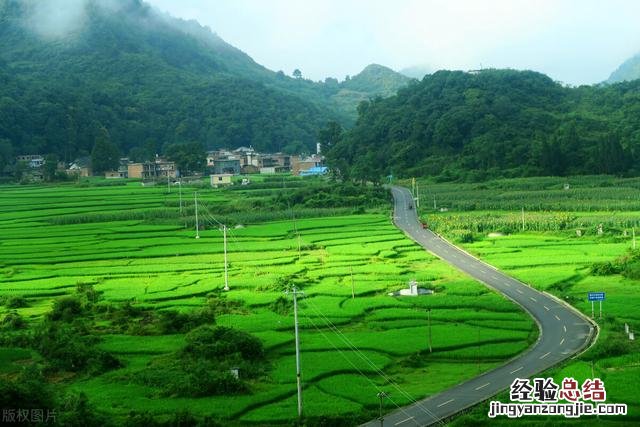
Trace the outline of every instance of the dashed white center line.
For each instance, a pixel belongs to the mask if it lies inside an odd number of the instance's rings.
[[[491,278],[495,280],[499,280],[497,276],[493,275],[491,275]]]
[[[451,399],[438,405],[437,406],[437,407],[441,407],[448,404],[449,403],[450,403],[456,399]]]
[[[542,306],[546,309],[545,310],[549,311],[550,310],[548,306],[547,308],[546,304],[545,306]]]
[[[530,298],[531,300],[535,302],[537,302],[537,300],[535,298],[531,297]]]
[[[562,346],[563,342],[564,344],[565,338],[563,338],[560,342],[560,344],[558,345]]]
[[[476,391],[481,389],[489,385],[491,383],[487,383],[485,384],[475,388]]]
[[[517,293],[518,292],[521,294],[525,293],[522,291],[523,290],[517,289]]]
[[[394,424],[395,426],[396,424],[396,426],[404,423],[410,420],[412,420],[415,418],[413,417],[409,417],[405,419]]]
[[[558,315],[555,315],[555,317],[559,322],[561,320]]]
[[[523,369],[522,365],[521,367],[518,368],[510,372],[510,374],[513,374]]]
[[[539,358],[540,359],[542,359],[546,357],[551,353],[549,352],[546,353]]]
[[[565,334],[567,331],[566,325],[565,324],[563,327]]]
[[[507,283],[504,283],[505,286],[510,287],[511,285]]]

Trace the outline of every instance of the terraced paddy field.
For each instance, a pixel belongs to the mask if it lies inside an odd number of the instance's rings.
[[[596,320],[600,327],[600,335],[596,345],[578,358],[543,375],[553,377],[558,384],[564,377],[573,377],[581,382],[587,378],[599,377],[606,383],[607,402],[628,404],[629,416],[593,419],[585,418],[563,422],[583,425],[607,423],[637,425],[640,421],[640,349],[637,341],[630,341],[624,329],[625,322],[634,331],[640,330],[640,277],[635,272],[639,253],[633,250],[633,228],[640,226],[640,182],[636,179],[621,179],[609,177],[584,177],[580,178],[538,178],[494,181],[482,184],[459,184],[457,191],[452,184],[423,184],[422,193],[428,188],[446,211],[434,211],[432,206],[422,212],[423,219],[438,231],[480,258],[534,287],[562,298],[587,315],[591,316],[591,304],[586,300],[589,291],[607,292],[601,320],[596,306]],[[484,405],[468,416],[459,418],[459,425],[486,420],[489,405]],[[526,422],[533,425],[560,422],[559,418],[542,418],[528,417]],[[505,403],[510,399],[506,393],[498,398]],[[514,423],[498,419],[491,422]]]
[[[366,198],[363,190],[326,189],[328,184],[286,180],[227,190],[184,186],[182,207],[177,188],[147,187],[134,183],[104,187],[101,181],[80,186],[0,186],[0,298],[2,381],[14,381],[26,365],[44,366],[44,382],[59,395],[84,393],[90,408],[108,418],[103,423],[151,425],[149,419],[171,421],[178,413],[227,425],[287,425],[297,418],[292,298],[284,293],[294,285],[305,292],[299,300],[304,408],[307,424],[348,425],[377,416],[378,391],[388,391],[387,410],[459,383],[524,351],[536,338],[537,331],[530,319],[514,304],[444,264],[415,245],[391,224],[387,199]],[[254,362],[239,361],[241,386],[234,382],[226,382],[228,389],[194,387],[208,375],[184,355],[201,344],[202,327],[215,325],[255,336],[264,350],[264,359]],[[66,362],[75,343],[51,338],[53,325],[83,343],[82,350],[98,356]],[[387,294],[405,287],[412,278],[436,293],[421,297],[392,297]],[[224,248],[221,221],[228,225],[228,292],[224,292]],[[54,344],[39,345],[43,337],[65,343],[63,355],[47,350]],[[195,239],[194,190],[199,192],[199,239]],[[431,314],[432,353],[428,351],[428,309]],[[205,358],[199,361],[206,367],[215,362]],[[216,354],[225,353],[212,342]]]

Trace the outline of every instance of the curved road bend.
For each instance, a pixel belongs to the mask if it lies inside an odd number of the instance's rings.
[[[413,204],[412,196],[407,188],[393,186],[392,191],[395,203],[394,212],[394,223],[414,240],[426,249],[445,261],[506,296],[520,305],[532,316],[539,326],[540,334],[538,341],[524,353],[504,365],[440,393],[385,415],[384,426],[402,427],[431,425],[464,409],[487,399],[510,386],[515,378],[528,378],[578,353],[588,345],[594,332],[594,328],[589,319],[553,298],[530,287],[498,271],[493,267],[473,257],[444,240],[430,230],[422,229],[415,210],[408,207]],[[380,420],[373,420],[363,425],[374,427],[380,426]]]

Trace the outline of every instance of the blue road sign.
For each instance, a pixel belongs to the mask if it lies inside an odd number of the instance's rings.
[[[605,300],[605,292],[588,292],[588,300],[591,301],[601,301]]]

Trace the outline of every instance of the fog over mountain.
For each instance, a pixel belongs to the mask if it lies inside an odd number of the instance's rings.
[[[354,75],[371,63],[382,64],[396,70],[426,63],[432,67],[432,72],[442,69],[461,70],[496,68],[529,69],[547,74],[554,80],[574,85],[599,83],[607,78],[613,69],[640,49],[640,26],[636,23],[640,12],[640,2],[621,0],[602,1],[594,0],[482,0],[457,0],[453,1],[425,0],[308,0],[303,2],[291,0],[218,0],[214,2],[201,0],[148,0],[153,4],[175,16],[196,20],[215,29],[222,38],[245,51],[258,62],[274,70],[282,70],[289,74],[298,67],[306,77],[319,81],[331,76],[341,80],[347,75]]]

